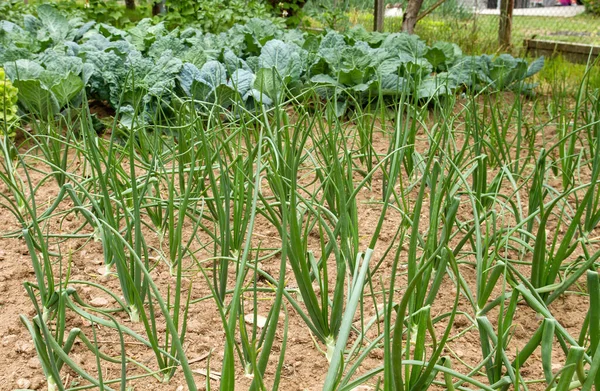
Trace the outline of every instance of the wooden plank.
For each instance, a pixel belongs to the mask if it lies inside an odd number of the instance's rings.
[[[528,41],[528,47],[533,48],[551,50],[556,50],[565,52],[580,53],[588,54],[591,52],[594,54],[600,54],[600,46],[595,46],[582,44],[563,42],[554,41],[538,40],[525,40]]]
[[[542,55],[550,57],[560,54],[566,59],[572,62],[582,63],[586,63],[589,61],[593,61],[600,56],[600,46],[587,45],[583,44],[571,43],[555,41],[528,39],[524,39],[524,45],[527,53],[538,56]]]

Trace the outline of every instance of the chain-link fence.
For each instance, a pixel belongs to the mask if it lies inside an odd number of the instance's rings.
[[[572,0],[514,0],[511,41],[514,47],[518,49],[522,46],[525,39],[533,39],[588,44],[600,44],[600,19],[585,13],[585,6]],[[488,50],[496,48],[498,44],[498,33],[500,21],[500,0],[445,0],[447,1],[420,21],[421,25],[417,27],[417,32],[421,31],[429,35],[437,30],[445,30],[449,35],[448,40],[457,36],[463,45],[474,50],[478,48]],[[442,35],[436,34],[438,39],[447,39]]]
[[[443,0],[425,0],[420,12],[427,14],[418,22],[415,32],[427,41],[445,40],[457,43],[467,52],[495,52],[498,48],[498,36],[501,0]],[[600,45],[600,18],[587,13],[580,0],[514,0],[511,41],[514,49],[518,51],[522,49],[524,40],[529,39]],[[386,0],[385,31],[401,31],[403,9],[408,1],[393,3],[400,0]],[[357,13],[351,16],[351,23],[368,25],[369,21],[364,20],[364,16]]]
[[[561,41],[591,44],[600,44],[600,19],[586,14],[584,6],[575,2],[571,4],[571,0],[515,0],[512,21],[512,39],[513,45],[517,46],[525,39],[533,38],[543,40]],[[458,5],[464,12],[468,13],[463,28],[474,31],[476,37],[480,35],[492,35],[497,32],[500,20],[500,0],[456,0]],[[456,18],[457,14],[447,13],[440,15],[431,15],[434,17]]]

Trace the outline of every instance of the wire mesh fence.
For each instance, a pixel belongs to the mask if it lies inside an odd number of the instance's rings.
[[[468,52],[492,52],[498,49],[498,34],[500,19],[500,0],[444,0],[440,5],[440,0],[425,0],[420,11],[427,14],[418,22],[415,32],[427,41],[443,40],[455,42]],[[535,39],[596,45],[600,45],[600,18],[587,13],[581,0],[514,0],[511,41],[514,48],[518,50],[522,48],[525,39]],[[403,11],[407,1],[389,0],[386,2],[385,21],[385,31],[401,31]],[[356,11],[350,14],[350,23],[368,26],[373,17],[364,17],[374,9],[363,8],[362,12]],[[369,2],[372,8],[373,1]],[[428,12],[432,7],[436,8]]]
[[[514,0],[514,5],[512,21],[512,44],[518,47],[526,39],[537,39],[589,44],[600,44],[600,19],[585,13],[585,6],[573,0]],[[500,0],[446,0],[450,3],[428,16],[423,21],[425,25],[437,22],[449,24],[453,27],[454,34],[466,34],[464,39],[477,45],[477,39],[485,41],[496,40],[500,21]]]
[[[513,9],[511,42],[515,48],[521,47],[525,39],[534,39],[600,45],[600,19],[585,13],[585,7],[579,4],[565,5],[556,5],[555,1],[570,1],[568,0],[515,0],[515,8]],[[453,7],[433,13],[422,20],[421,30],[430,34],[427,29],[434,31],[445,28],[450,40],[454,38],[468,47],[480,48],[488,50],[496,48],[498,44],[498,32],[500,20],[499,0],[447,0],[458,3]]]

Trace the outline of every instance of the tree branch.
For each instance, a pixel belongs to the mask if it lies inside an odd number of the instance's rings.
[[[438,0],[437,2],[428,9],[420,14],[417,18],[417,22],[424,18],[425,17],[436,9],[443,4],[446,0]]]

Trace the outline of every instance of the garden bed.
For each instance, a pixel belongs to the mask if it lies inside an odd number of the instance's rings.
[[[600,175],[599,92],[585,73],[576,93],[554,79],[551,94],[543,94],[532,79],[544,66],[543,58],[530,62],[507,55],[465,56],[457,45],[441,41],[428,46],[415,35],[369,33],[361,29],[315,35],[255,19],[217,35],[194,28],[170,30],[148,19],[127,30],[69,18],[45,4],[20,24],[0,23],[0,59],[6,71],[0,141],[0,222],[3,226],[0,262],[1,317],[3,384],[23,389],[187,389],[316,390],[435,389],[532,390],[589,388],[599,381],[600,285],[597,269],[600,257]]]

